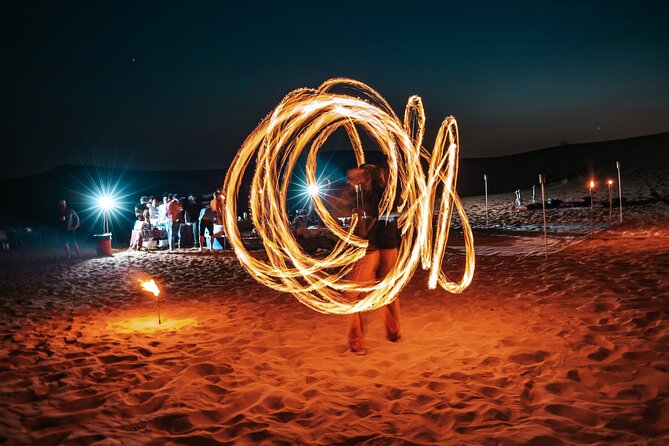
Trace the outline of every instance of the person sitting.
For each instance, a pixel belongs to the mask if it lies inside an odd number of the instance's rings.
[[[130,243],[129,249],[141,250],[143,246],[144,235],[144,231],[151,228],[150,222],[146,221],[146,217],[143,212],[143,214],[139,215],[134,225],[132,230]]]

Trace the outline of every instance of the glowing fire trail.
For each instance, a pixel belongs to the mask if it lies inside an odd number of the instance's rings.
[[[225,204],[225,232],[241,263],[260,282],[277,290],[291,293],[304,304],[319,312],[343,314],[375,309],[392,302],[411,278],[420,260],[423,269],[430,269],[428,286],[435,288],[437,284],[452,293],[460,293],[471,283],[475,265],[473,235],[462,205],[456,192],[459,146],[458,128],[455,118],[449,117],[442,122],[433,150],[429,152],[421,146],[425,127],[425,115],[420,97],[412,96],[408,101],[403,124],[380,94],[363,83],[348,79],[330,79],[316,89],[299,89],[289,93],[246,139],[229,168],[224,184]],[[331,216],[318,193],[311,196],[314,208],[326,227],[340,238],[331,253],[321,260],[305,254],[298,244],[288,224],[286,203],[289,182],[300,154],[309,145],[305,171],[308,184],[316,184],[316,161],[318,150],[332,133],[341,126],[347,133],[358,164],[364,163],[364,154],[358,128],[363,128],[388,158],[389,172],[388,185],[380,201],[379,214],[389,216],[396,198],[398,181],[401,186],[398,227],[403,235],[396,264],[386,277],[375,283],[363,284],[345,279],[353,264],[364,255],[367,241],[353,235],[358,216],[353,214],[351,226],[347,231]],[[256,167],[251,186],[250,203],[252,220],[263,241],[268,258],[267,262],[256,259],[245,249],[237,224],[237,199],[244,173],[254,158]],[[454,208],[459,215],[464,234],[466,256],[463,276],[459,282],[451,281],[441,269]],[[365,297],[354,303],[348,302],[344,294],[347,290],[366,293]],[[433,231],[432,220],[434,208],[438,206],[438,222]],[[334,89],[352,90],[357,96],[333,92]],[[423,159],[430,165],[426,173],[421,163]]]
[[[142,289],[151,293],[157,298],[158,310],[158,319],[159,325],[161,324],[160,307],[160,298],[159,300],[160,291],[157,285],[154,280],[155,279],[151,279],[147,281],[139,280],[141,285]]]

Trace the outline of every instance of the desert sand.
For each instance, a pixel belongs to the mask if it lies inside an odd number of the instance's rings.
[[[59,250],[3,252],[0,258],[0,443],[37,445],[236,444],[421,444],[528,445],[615,444],[656,445],[669,444],[669,205],[663,202],[628,207],[623,224],[608,225],[608,208],[597,207],[597,230],[590,239],[589,208],[549,212],[550,253],[545,259],[540,212],[521,213],[512,209],[513,194],[491,196],[490,222],[486,228],[481,196],[463,200],[476,229],[477,267],[473,283],[461,296],[427,288],[426,274],[420,270],[401,295],[403,334],[400,344],[385,341],[381,317],[372,314],[365,357],[347,351],[345,317],[315,313],[289,295],[276,292],[256,283],[230,253],[116,251],[111,258],[96,258],[90,247],[80,259],[66,261]],[[164,292],[160,297],[161,326],[155,297],[139,290],[138,279],[154,277]],[[462,255],[455,235],[445,268],[456,276]],[[581,186],[549,185],[548,196],[586,195]],[[649,196],[642,181],[625,189],[625,197]]]

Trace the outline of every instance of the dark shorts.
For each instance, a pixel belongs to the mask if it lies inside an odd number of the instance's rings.
[[[59,238],[61,242],[61,243],[65,243],[72,244],[77,242],[76,235],[76,231],[59,231]]]
[[[210,220],[206,220],[202,219],[204,220],[200,220],[199,229],[199,235],[202,237],[206,236],[205,235],[205,229],[209,229],[209,233],[212,237],[214,233],[214,222]]]

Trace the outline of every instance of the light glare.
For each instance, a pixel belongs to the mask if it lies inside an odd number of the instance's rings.
[[[310,196],[314,196],[319,194],[319,186],[315,184],[310,184],[307,189],[308,193]]]
[[[98,206],[102,209],[106,211],[110,211],[116,207],[116,203],[115,201],[111,196],[107,195],[103,195],[99,197],[98,198]]]

